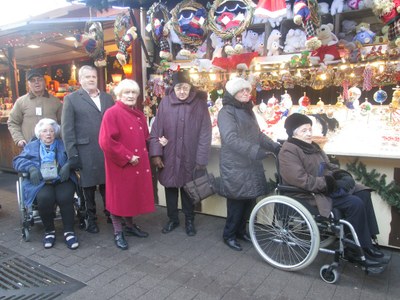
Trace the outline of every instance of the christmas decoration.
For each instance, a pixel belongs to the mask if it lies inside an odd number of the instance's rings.
[[[379,90],[374,93],[373,98],[375,102],[381,104],[385,102],[388,96],[386,92],[380,88],[379,89]]]
[[[85,26],[85,32],[82,34],[76,34],[75,37],[76,41],[74,47],[83,46],[88,56],[94,59],[94,62],[97,67],[106,67],[106,62],[105,58],[106,56],[104,48],[104,35],[101,23],[99,22],[88,22]]]
[[[346,164],[347,170],[353,174],[356,180],[373,189],[381,196],[382,200],[386,201],[390,205],[394,207],[400,211],[400,186],[393,181],[386,185],[386,175],[384,174],[382,175],[374,169],[369,172],[367,170],[366,165],[356,159],[354,162]]]
[[[305,107],[309,106],[311,102],[309,98],[306,94],[306,92],[304,92],[304,94],[299,100],[299,106],[304,107]]]

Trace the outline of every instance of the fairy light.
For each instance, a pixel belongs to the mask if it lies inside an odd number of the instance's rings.
[[[326,80],[327,79],[327,75],[324,73],[320,75],[320,79],[322,80]]]

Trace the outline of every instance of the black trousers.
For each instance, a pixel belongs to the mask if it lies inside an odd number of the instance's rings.
[[[85,200],[87,218],[89,222],[97,220],[96,213],[95,193],[96,191],[97,186],[92,186],[90,187],[86,187],[82,188]],[[105,188],[105,184],[101,184],[100,186],[99,184],[99,191],[102,197],[104,208],[104,212],[106,216],[109,216],[109,212],[106,209]]]
[[[74,200],[75,184],[70,180],[62,183],[48,184],[44,185],[42,189],[38,193],[36,197],[39,214],[41,218],[46,232],[50,232],[55,230],[54,219],[55,205],[59,206],[63,224],[64,232],[74,232],[74,218],[75,214],[74,209]]]
[[[363,202],[365,207],[368,226],[370,233],[372,238],[374,239],[377,237],[375,236],[379,234],[379,229],[374,210],[371,197],[371,192],[368,190],[363,190],[352,194],[360,198]]]
[[[223,238],[226,240],[235,238],[239,235],[243,235],[246,231],[246,225],[251,213],[251,212],[255,205],[256,199],[237,200],[228,198],[227,201],[227,216],[225,226],[223,232]]]
[[[372,236],[367,218],[367,214],[366,207],[362,199],[356,195],[348,195],[333,199],[333,207],[338,208],[344,215],[344,219],[351,223],[354,228],[359,240],[361,247],[368,248],[372,246],[372,242],[371,237]]]
[[[181,196],[182,210],[185,216],[186,220],[194,221],[194,206],[191,200],[183,188],[173,188],[169,187],[169,188],[165,187],[165,192],[167,208],[167,214],[170,221],[175,222],[179,222],[178,212],[178,201],[179,191]]]

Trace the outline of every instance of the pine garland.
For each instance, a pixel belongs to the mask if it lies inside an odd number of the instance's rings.
[[[390,205],[395,207],[400,213],[400,186],[393,181],[386,185],[386,175],[384,174],[382,175],[375,170],[374,168],[371,172],[367,172],[366,165],[356,159],[353,163],[346,164],[347,170],[355,176],[355,180],[361,182],[365,185],[375,190],[381,197],[385,201]]]

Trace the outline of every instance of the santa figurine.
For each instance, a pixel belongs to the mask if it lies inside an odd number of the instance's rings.
[[[255,9],[254,15],[262,18],[266,18],[271,23],[272,27],[278,26],[284,17],[288,17],[289,10],[286,8],[290,6],[289,0],[259,0],[256,10]]]

